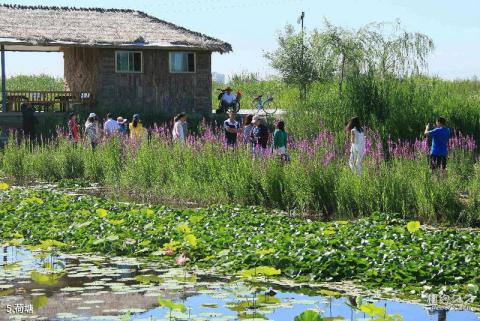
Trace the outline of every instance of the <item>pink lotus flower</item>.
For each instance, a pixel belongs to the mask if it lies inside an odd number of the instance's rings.
[[[179,265],[183,265],[190,259],[185,255],[187,254],[183,253],[181,255],[176,258],[176,264]]]
[[[166,256],[169,256],[173,255],[173,251],[174,252],[172,248],[167,248],[164,252]]]

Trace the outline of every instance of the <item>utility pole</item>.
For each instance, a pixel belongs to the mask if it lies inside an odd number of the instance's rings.
[[[1,80],[2,92],[1,96],[2,100],[2,112],[5,113],[6,111],[6,81],[5,62],[5,49],[3,43],[0,48],[1,53]]]
[[[301,70],[303,73],[304,69],[304,24],[305,12],[302,11],[302,12],[297,21],[297,23],[301,23]],[[306,89],[304,84],[302,84],[302,86],[301,91],[302,89],[301,97],[304,101],[306,98]]]

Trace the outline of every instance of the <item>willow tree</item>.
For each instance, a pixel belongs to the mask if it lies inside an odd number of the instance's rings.
[[[371,23],[357,29],[348,29],[334,25],[325,20],[323,28],[303,35],[288,24],[278,37],[278,47],[275,51],[265,54],[272,67],[278,71],[286,83],[299,86],[301,99],[305,100],[308,86],[316,81],[329,81],[334,79],[338,80],[339,95],[342,96],[344,82],[347,75],[356,75],[369,74],[377,76],[381,79],[386,79],[388,75],[398,78],[420,73],[427,69],[427,58],[434,48],[433,40],[424,34],[413,32],[408,32],[402,28],[399,21],[392,23]]]
[[[355,30],[342,28],[325,21],[323,30],[315,30],[313,38],[319,40],[315,42],[315,48],[320,54],[315,56],[318,61],[326,58],[323,52],[328,51],[332,53],[333,57],[329,57],[330,61],[335,61],[336,67],[336,73],[339,85],[339,95],[342,95],[343,82],[347,73],[372,73],[379,76],[384,80],[386,76],[403,77],[420,73],[427,69],[427,58],[434,48],[433,40],[426,35],[416,32],[408,32],[402,28],[399,20],[392,24],[384,23],[372,23]]]

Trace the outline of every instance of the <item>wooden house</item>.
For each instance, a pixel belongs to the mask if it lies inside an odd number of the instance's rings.
[[[139,110],[172,114],[180,111],[206,113],[211,113],[211,94],[212,90],[211,61],[212,52],[228,53],[232,50],[231,45],[220,40],[187,29],[135,10],[28,6],[10,5],[0,5],[0,42],[2,57],[2,80],[5,81],[5,51],[56,52],[63,52],[65,92],[13,92],[2,86],[2,112],[18,112],[22,102],[31,101],[38,109],[67,111],[75,103],[91,105],[92,109],[99,108],[115,111],[119,106]]]

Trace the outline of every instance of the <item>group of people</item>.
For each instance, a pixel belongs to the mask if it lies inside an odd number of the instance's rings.
[[[450,135],[450,129],[446,127],[446,119],[442,117],[438,117],[435,126],[431,124],[427,124],[425,129],[424,134],[429,140],[430,150],[429,157],[429,161],[432,171],[440,170],[443,173],[446,169],[448,150],[448,146]],[[359,175],[362,173],[362,161],[365,155],[365,136],[363,128],[361,125],[359,117],[353,117],[348,123],[346,127],[346,131],[351,143],[350,152],[349,165],[353,171]]]
[[[103,125],[101,125],[97,116],[95,113],[90,113],[85,123],[84,131],[85,137],[94,150],[101,139],[102,134],[106,137],[116,136],[125,138],[127,137],[138,140],[146,135],[146,131],[143,126],[138,114],[134,114],[130,123],[120,115],[115,120],[111,113],[107,114]],[[68,130],[68,136],[70,140],[76,143],[80,140],[80,128],[77,121],[77,117],[75,113],[71,113],[67,124]]]
[[[255,156],[261,156],[270,147],[284,161],[290,160],[287,150],[288,135],[285,129],[285,122],[281,120],[276,122],[272,140],[269,146],[270,134],[265,119],[259,115],[247,115],[243,120],[243,125],[237,119],[237,112],[233,109],[228,109],[228,117],[223,124],[227,148],[236,148],[241,134],[243,144],[247,145]],[[90,113],[85,124],[85,137],[94,150],[102,135],[106,137],[116,136],[139,140],[146,136],[147,132],[143,126],[138,114],[133,115],[131,123],[120,116],[115,119],[112,114],[108,113],[102,127],[95,113]],[[429,160],[432,170],[445,170],[447,161],[448,145],[450,134],[450,129],[446,127],[446,119],[439,116],[435,126],[427,125],[424,132],[431,142],[431,147]],[[345,128],[350,141],[350,151],[349,166],[358,175],[362,175],[362,163],[366,150],[366,142],[364,130],[358,117],[352,117]],[[175,116],[172,132],[173,140],[181,143],[186,141],[188,134],[187,116],[184,112]],[[79,126],[77,122],[76,115],[72,113],[69,117],[68,126],[69,138],[74,142],[78,142],[80,138]]]
[[[243,143],[250,147],[256,156],[261,155],[268,147],[270,135],[265,119],[259,115],[247,115],[244,119],[242,127],[239,121],[236,120],[237,114],[232,108],[228,112],[228,118],[224,121],[223,126],[225,133],[225,139],[228,147],[233,147],[237,146],[238,136],[241,132],[243,136]],[[285,125],[284,121],[280,120],[276,122],[272,147],[274,152],[278,154],[283,160],[288,160],[287,145],[288,135],[285,129]]]

